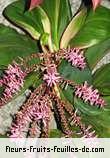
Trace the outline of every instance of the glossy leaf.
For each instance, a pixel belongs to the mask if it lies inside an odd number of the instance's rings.
[[[21,57],[26,56],[30,54],[34,53],[38,51],[37,45],[38,44],[29,37],[24,35],[22,35],[18,33],[13,29],[10,28],[3,25],[0,25],[0,66],[5,65],[7,65],[13,61],[11,60],[15,60],[18,58],[16,57]]]
[[[6,8],[4,11],[5,16],[11,21],[28,32],[34,39],[39,39],[41,35],[42,34],[43,34],[45,29],[47,28],[47,33],[51,33],[50,32],[50,24],[47,16],[43,9],[40,7],[38,7],[30,11],[28,11],[24,12],[25,6],[25,1],[19,0],[21,1],[14,2],[7,7]],[[48,31],[49,29],[49,32]]]
[[[95,130],[98,137],[101,138],[110,138],[110,111],[105,111],[103,112],[99,115],[96,117],[92,116],[82,115],[83,116],[83,120],[86,124],[91,125],[92,125],[93,130]]]
[[[81,112],[86,115],[90,115],[95,116],[99,115],[102,111],[102,109],[100,109],[96,106],[92,106],[88,103],[83,102],[83,100],[76,97],[74,97],[74,104],[75,108],[79,110]]]
[[[93,129],[94,130],[95,130],[97,135],[99,136],[97,137],[110,137],[110,122],[109,124],[110,120],[110,104],[105,106],[105,108],[104,109],[100,109],[96,107],[92,106],[91,106],[88,104],[82,103],[84,102],[80,99],[75,98],[74,103],[75,107],[79,110],[83,123],[87,125],[85,126],[90,125],[92,125]]]
[[[76,68],[70,65],[72,64],[69,63],[65,60],[63,60],[59,66],[58,70],[63,77],[65,77],[65,79],[73,80],[74,81],[77,83],[81,83],[85,81],[88,81],[88,83],[91,83],[92,79],[91,72],[89,69],[90,68],[86,68],[83,70],[82,71],[77,68]]]
[[[70,41],[76,34],[80,29],[82,26],[85,20],[86,16],[86,9],[85,8],[83,9],[77,14],[76,14],[75,18],[74,16],[73,18],[67,27],[62,36],[60,43],[60,48],[65,48],[69,45],[68,44]]]
[[[100,42],[101,42],[109,38],[110,38],[110,19],[109,21],[110,14],[110,10],[104,7],[98,7],[96,11],[94,12],[92,9],[89,13],[85,21],[85,23],[79,32],[71,42],[71,46],[74,46],[82,48],[87,48],[99,43]]]
[[[92,71],[97,64],[108,52],[109,49],[110,51],[110,39],[107,40],[106,40],[98,44],[87,49],[87,51],[85,53],[86,58],[90,68],[91,68]]]
[[[62,35],[62,34],[67,26],[72,17],[71,10],[69,2],[69,0],[44,0],[44,4],[43,2],[42,7],[44,9],[48,16],[50,20],[52,32],[52,38],[54,45],[54,49],[58,49],[59,47],[59,42]]]
[[[96,88],[98,88],[101,93],[101,94],[106,95],[110,95],[110,64],[107,64],[103,66],[96,71],[93,76],[93,83]]]

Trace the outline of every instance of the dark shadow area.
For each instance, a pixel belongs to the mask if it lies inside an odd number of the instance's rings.
[[[90,8],[92,5],[92,0],[82,0],[82,3],[88,8]]]
[[[25,5],[24,12],[28,11],[31,3],[31,0],[25,0]]]

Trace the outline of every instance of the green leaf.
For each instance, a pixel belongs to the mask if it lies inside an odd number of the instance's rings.
[[[73,18],[70,22],[63,34],[60,42],[60,48],[65,48],[69,45],[68,44],[70,41],[76,34],[80,29],[82,26],[85,20],[86,16],[86,9],[85,8],[83,9],[77,14],[76,14],[75,18],[74,16]]]
[[[44,9],[48,16],[51,24],[52,34],[52,38],[54,45],[54,49],[59,49],[59,44],[61,36],[72,17],[71,10],[69,2],[69,0],[44,0],[44,2],[41,7]]]
[[[58,70],[61,75],[62,76],[66,79],[68,79],[76,82],[77,83],[83,83],[84,81],[88,81],[88,83],[91,83],[92,79],[91,70],[90,72],[89,68],[85,68],[84,70],[79,70],[79,69],[72,66],[71,66],[70,62],[69,64],[66,60],[63,60],[59,66]]]
[[[82,100],[75,97],[74,102],[74,104],[76,108],[77,109],[81,112],[80,113],[82,120],[84,123],[84,124],[88,125],[92,125],[93,129],[94,130],[95,130],[97,135],[99,136],[97,137],[110,137],[110,104],[106,105],[105,108],[101,109],[98,108],[94,106],[90,106],[90,105],[83,102]],[[110,101],[110,98],[107,98],[107,99],[103,98],[106,100],[108,99],[108,102]]]
[[[23,57],[36,52],[38,51],[37,45],[38,44],[29,37],[24,35],[18,34],[15,30],[5,26],[1,24],[0,27],[0,66],[4,65],[8,65],[10,63],[14,60],[16,60],[17,57]]]
[[[74,46],[82,48],[87,48],[107,39],[110,38],[110,19],[109,21],[110,15],[110,10],[106,8],[101,6],[102,7],[98,7],[95,12],[92,10],[89,12],[87,18],[86,17],[85,23],[79,32],[71,42],[71,46]]]
[[[50,33],[51,32],[50,29],[50,23],[48,18],[46,14],[42,8],[40,7],[38,7],[30,11],[25,11],[24,13],[25,7],[25,1],[21,0],[19,0],[19,1],[11,3],[4,11],[4,15],[11,21],[28,32],[34,39],[39,39],[42,33],[43,34],[46,30],[46,33]]]
[[[91,68],[92,71],[94,68],[101,59],[107,54],[109,49],[110,49],[110,39],[109,39],[107,40],[106,40],[98,44],[87,49],[87,51],[85,53],[86,58],[90,68]]]
[[[77,109],[84,114],[87,115],[97,116],[98,115],[102,112],[102,109],[100,109],[96,106],[92,106],[88,103],[82,102],[84,101],[76,97],[74,97],[74,105],[76,109]]]
[[[52,138],[61,138],[62,133],[61,132],[60,130],[56,129],[52,129],[50,132],[50,133],[49,137]]]
[[[73,87],[72,87],[68,85],[66,89],[65,88],[61,88],[60,91],[60,92],[62,99],[66,101],[66,98],[69,102],[70,103],[73,105],[74,101],[74,97],[73,94],[74,90]]]
[[[105,101],[107,105],[105,106],[107,110],[108,108],[110,111],[110,96],[103,96],[103,98]]]
[[[28,75],[25,79],[23,87],[21,90],[20,94],[25,92],[25,90],[32,86],[33,87],[35,88],[39,86],[42,82],[42,80],[41,80],[38,72],[33,72],[29,74]]]
[[[98,135],[99,138],[110,138],[110,111],[103,111],[101,114],[96,117],[92,116],[83,115],[83,121],[87,124],[92,125],[93,129],[94,130],[95,130],[97,135]]]
[[[103,66],[96,71],[93,75],[93,84],[98,90],[99,88],[99,92],[100,90],[101,94],[106,95],[110,95],[110,64],[107,64]]]
[[[8,138],[8,136],[6,135],[1,135],[0,133],[0,138]]]

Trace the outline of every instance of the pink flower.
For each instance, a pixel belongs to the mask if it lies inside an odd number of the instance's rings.
[[[46,69],[46,74],[44,74],[43,80],[46,81],[47,85],[51,87],[60,81],[60,77],[58,71],[57,73],[56,65],[54,64],[49,65]]]
[[[23,138],[22,126],[16,125],[17,124],[12,124],[12,126],[10,130],[11,130],[11,134],[10,138]]]
[[[39,5],[44,1],[42,0],[30,0],[30,10],[38,6]]]
[[[84,69],[86,67],[85,58],[83,55],[83,51],[79,50],[81,49],[76,48],[72,48],[72,49],[65,50],[65,58],[70,62],[71,62],[72,65],[80,69]]]
[[[14,62],[13,64],[8,66],[8,68],[5,72],[4,77],[3,75],[3,79],[0,80],[0,86],[4,86],[5,88],[3,95],[3,98],[0,99],[3,101],[0,101],[0,105],[1,105],[5,102],[9,100],[8,99],[12,98],[13,94],[17,93],[20,89],[21,86],[22,88],[24,81],[24,79],[26,75],[26,73],[22,71],[21,67],[16,63]]]
[[[22,138],[23,136],[23,132],[25,132],[25,127],[29,125],[28,124],[32,122],[33,120],[37,122],[41,119],[45,127],[46,125],[47,120],[50,120],[50,109],[48,101],[49,100],[45,97],[47,96],[36,96],[36,98],[32,98],[31,102],[28,106],[27,103],[20,112],[19,111],[16,118],[16,122],[12,124],[11,130],[11,134],[10,137],[13,138]],[[38,131],[37,129],[36,132]]]
[[[95,131],[90,131],[92,127],[90,125],[85,129],[83,130],[84,134],[83,132],[83,137],[81,138],[96,138]],[[85,127],[84,126],[84,128],[85,128]]]
[[[101,107],[103,107],[105,105],[105,101],[101,98],[100,99],[100,95],[97,89],[93,89],[93,87],[88,85],[87,81],[86,83],[85,81],[84,85],[83,85],[76,86],[76,88],[75,95],[80,98],[81,98],[86,102],[88,102],[92,105],[97,105]]]
[[[92,0],[93,6],[94,11],[101,2],[101,0]]]

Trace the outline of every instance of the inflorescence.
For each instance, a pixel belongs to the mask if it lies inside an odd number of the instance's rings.
[[[12,123],[9,134],[10,137],[13,138],[34,137],[49,137],[50,123],[51,119],[51,115],[56,116],[55,120],[58,121],[59,126],[66,137],[73,137],[74,133],[71,129],[72,126],[76,126],[79,128],[79,132],[75,134],[80,135],[85,138],[92,138],[96,137],[95,131],[91,131],[91,126],[85,126],[81,121],[81,117],[77,115],[77,110],[69,102],[62,99],[60,95],[59,88],[64,81],[63,77],[58,73],[57,68],[58,64],[61,59],[64,59],[71,63],[71,65],[76,67],[82,70],[86,67],[86,63],[83,50],[76,48],[72,48],[67,50],[65,49],[59,51],[61,52],[49,53],[43,55],[43,53],[38,53],[37,55],[33,55],[29,58],[24,59],[21,65],[13,62],[12,65],[9,65],[3,76],[0,81],[0,86],[4,86],[4,91],[0,100],[0,105],[7,103],[13,96],[15,94],[20,91],[20,89],[23,85],[26,75],[32,71],[41,72],[41,77],[44,82],[32,91],[25,103],[21,107],[18,112],[15,116],[15,118]],[[91,105],[102,107],[106,104],[104,100],[100,95],[97,89],[95,89],[87,83],[86,80],[84,84],[78,85],[72,81],[64,80],[72,86],[75,91],[75,96],[81,99]],[[42,60],[41,61],[38,66],[38,64],[31,66],[31,68],[27,66],[28,60],[38,57]],[[24,66],[24,69],[22,70],[21,66]]]

